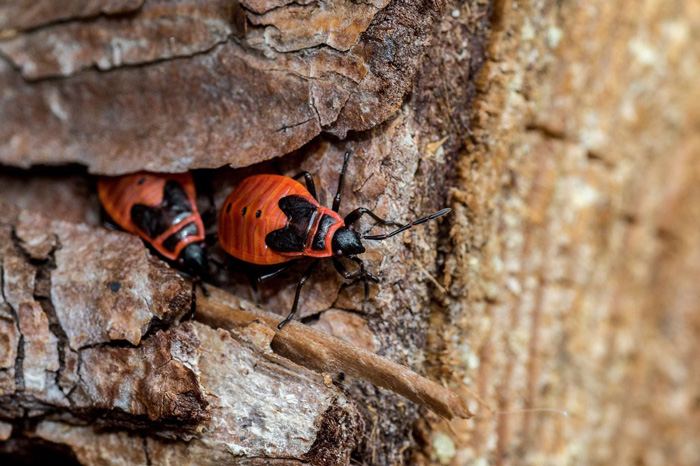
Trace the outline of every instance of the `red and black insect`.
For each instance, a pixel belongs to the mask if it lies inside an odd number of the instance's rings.
[[[206,272],[207,256],[203,223],[196,204],[196,188],[190,173],[172,174],[140,172],[116,177],[102,177],[98,180],[97,189],[99,198],[106,213],[121,228],[140,237],[163,257],[178,264],[198,281]]]
[[[365,270],[364,263],[357,255],[366,251],[360,240],[384,240],[417,225],[448,213],[451,209],[444,209],[406,225],[383,219],[364,207],[357,208],[343,218],[338,214],[341,198],[341,193],[349,157],[348,151],[345,156],[332,209],[321,206],[316,199],[316,191],[312,176],[307,172],[302,172],[293,178],[276,175],[256,175],[246,178],[229,194],[221,209],[218,225],[219,240],[224,250],[238,260],[257,265],[280,265],[279,269],[263,278],[277,274],[296,259],[313,258],[312,262],[303,274],[298,283],[292,308],[288,316],[278,325],[279,330],[292,319],[297,309],[301,288],[311,274],[321,258],[330,257],[337,271],[346,279],[359,278],[365,282],[365,299],[369,293],[368,280],[379,281],[375,276]],[[355,230],[355,224],[365,213],[382,225],[398,226],[399,228],[389,233],[380,235],[362,235]],[[344,257],[356,262],[360,269],[350,273],[340,259]],[[302,176],[305,180],[306,188],[296,180]]]

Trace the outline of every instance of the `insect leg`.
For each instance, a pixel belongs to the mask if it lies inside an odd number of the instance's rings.
[[[350,258],[359,265],[360,269],[360,273],[364,282],[365,300],[366,302],[369,298],[369,279],[376,283],[380,282],[378,278],[372,274],[366,271],[364,264],[362,260],[356,257],[352,257]]]
[[[190,309],[182,318],[183,321],[189,320],[193,319],[196,312],[196,301],[197,293],[196,295],[197,282],[194,278],[192,281],[191,296],[191,302]],[[204,290],[203,286],[202,288],[203,292]],[[209,296],[206,293],[205,296]]]
[[[374,275],[366,270],[364,266],[364,262],[360,259],[356,257],[352,257],[351,259],[357,263],[358,263],[363,276],[375,282],[375,283],[379,283],[380,282],[379,278]]]
[[[347,280],[355,278],[361,276],[362,272],[361,270],[351,273],[347,270],[346,266],[337,258],[333,256],[332,261],[334,266],[336,270],[343,278]]]
[[[295,296],[292,308],[290,312],[286,318],[277,326],[280,331],[293,317],[296,313],[301,290],[306,280],[310,277],[318,263],[320,259],[315,259],[309,266],[304,273],[300,279],[297,285]]]
[[[362,215],[366,214],[373,218],[377,222],[383,225],[386,225],[402,227],[404,225],[394,221],[384,219],[376,215],[376,214],[369,209],[362,207],[356,209],[351,212],[345,217],[344,221],[346,225],[350,225],[356,222],[360,219]]]
[[[307,189],[314,199],[318,201],[316,192],[315,183],[311,174],[307,171],[303,171],[291,178],[296,180],[303,177],[306,185]]]
[[[344,156],[344,160],[342,169],[339,176],[338,187],[333,201],[332,208],[333,212],[338,212],[340,205],[342,192],[342,188],[344,183],[344,179],[347,169],[348,162],[350,154],[350,151],[347,151]]]
[[[272,271],[257,277],[257,282],[261,282],[268,279],[272,278],[280,274],[285,271],[293,265],[297,261],[293,261],[282,264],[279,268]]]
[[[199,286],[203,293],[205,297],[209,297],[210,295],[209,291],[207,290],[201,277],[195,276],[193,276],[192,281],[194,289],[196,286]],[[195,296],[194,291],[193,292],[193,296]]]

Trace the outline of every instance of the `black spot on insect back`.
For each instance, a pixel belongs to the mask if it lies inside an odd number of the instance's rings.
[[[121,287],[121,283],[118,281],[113,281],[108,283],[108,286],[111,291],[115,293],[119,291]]]
[[[247,210],[247,206],[245,207],[243,207],[241,214],[241,215],[245,215],[245,214]]]
[[[140,178],[137,184],[140,185],[141,185],[147,180],[145,179],[147,178],[144,177]]]
[[[260,217],[262,212],[260,211],[262,210],[257,210],[255,215],[257,219],[258,218]]]
[[[229,203],[226,208],[226,213],[228,214],[230,212],[232,205],[233,204]]]

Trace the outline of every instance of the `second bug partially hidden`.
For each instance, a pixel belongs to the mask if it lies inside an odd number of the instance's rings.
[[[123,229],[140,237],[163,257],[179,266],[194,277],[198,282],[206,273],[207,256],[203,222],[197,207],[195,185],[190,173],[157,173],[140,172],[132,174],[114,177],[100,177],[97,184],[98,196],[104,209],[110,220]]]
[[[449,213],[452,209],[446,208],[405,225],[381,218],[365,207],[357,208],[343,218],[338,213],[341,201],[342,189],[350,153],[346,152],[331,210],[321,206],[317,200],[315,185],[312,176],[307,172],[302,172],[292,178],[276,175],[254,175],[243,180],[228,196],[221,208],[218,224],[218,236],[223,249],[238,260],[257,265],[277,265],[277,270],[261,278],[270,277],[289,267],[294,261],[304,258],[313,259],[298,282],[291,311],[278,326],[280,330],[292,319],[297,311],[301,289],[312,273],[321,258],[331,258],[336,269],[345,279],[359,278],[365,282],[365,300],[369,294],[369,280],[379,282],[378,278],[367,271],[362,260],[357,256],[366,251],[361,240],[385,240],[414,226]],[[361,235],[354,226],[365,213],[380,224],[399,227],[390,233],[377,235]],[[356,263],[360,268],[354,272],[350,272],[340,258],[346,258]],[[306,187],[295,180],[304,178]]]

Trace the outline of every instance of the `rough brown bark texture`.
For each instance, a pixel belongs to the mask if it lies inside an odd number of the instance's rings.
[[[225,165],[246,166],[295,150],[323,131],[342,137],[349,131],[369,129],[396,111],[410,87],[420,58],[431,36],[433,24],[444,8],[442,1],[379,0],[360,4],[343,0],[319,3],[243,1],[240,9],[230,0],[117,2],[95,0],[91,13],[69,14],[72,5],[39,10],[30,3],[10,4],[0,9],[4,40],[0,44],[0,87],[10,89],[0,100],[3,124],[0,128],[0,158],[6,163],[26,167],[39,163],[81,162],[95,173],[116,174],[145,169],[153,171],[179,171]],[[244,14],[251,26],[242,38],[236,28]],[[41,23],[49,23],[35,29],[25,29]]]
[[[0,453],[20,457],[61,454],[82,463],[179,464],[189,463],[370,464],[700,464],[699,366],[700,194],[700,8],[691,0],[628,2],[402,1],[349,2],[100,0],[76,1],[0,3],[0,161],[7,166],[0,174],[0,196],[23,209],[4,207],[0,315]],[[285,360],[263,321],[228,333],[207,321],[178,323],[189,308],[189,287],[129,235],[100,230],[92,177],[80,166],[48,171],[32,165],[78,163],[94,174],[209,168],[194,174],[214,191],[217,206],[243,176],[260,172],[315,173],[322,202],[331,201],[342,154],[353,150],[341,214],[363,204],[381,216],[404,221],[451,203],[452,218],[368,247],[366,263],[383,280],[368,302],[361,302],[362,284],[344,284],[330,266],[322,267],[304,290],[299,316],[307,324],[404,365],[458,391],[477,414],[476,419],[446,421],[398,396],[335,371],[324,376]],[[283,276],[253,289],[244,273],[222,270],[210,279],[237,296],[281,315],[289,308],[296,284]],[[216,245],[211,254],[226,261]]]
[[[257,458],[261,461],[294,458],[316,464],[345,464],[363,426],[353,403],[320,376],[251,346],[249,338],[191,322],[173,325],[190,310],[190,285],[164,264],[150,256],[140,240],[131,235],[57,221],[3,204],[2,236],[0,256],[2,267],[0,374],[0,413],[7,431],[3,435],[5,452],[30,439],[69,447],[70,455],[82,463],[123,462],[144,464],[233,462],[234,458]]]
[[[452,71],[460,91],[455,94],[459,133],[452,135],[449,144],[456,145],[467,124],[475,74],[481,62],[486,28],[486,4],[474,4],[461,20],[446,15],[443,2],[329,2],[323,3],[241,2],[242,11],[232,2],[105,2],[84,7],[92,13],[54,13],[48,8],[33,15],[8,14],[4,5],[0,72],[2,82],[0,156],[5,165],[23,166],[80,162],[94,173],[111,174],[143,169],[163,171],[193,168],[243,167],[281,155],[315,139],[290,157],[242,170],[227,169],[198,173],[205,185],[212,181],[217,205],[239,179],[253,172],[276,171],[292,174],[304,169],[316,174],[322,201],[331,200],[343,151],[353,150],[344,197],[344,213],[361,204],[402,222],[445,205],[447,174],[455,164],[438,150],[444,131],[422,126],[421,121],[442,111],[434,94],[445,94],[444,82],[435,83],[436,70],[415,82],[430,39],[447,32],[461,69]],[[276,458],[315,464],[348,463],[350,451],[356,460],[370,465],[403,463],[417,447],[409,438],[420,412],[417,406],[384,390],[345,377],[341,372],[322,378],[325,395],[308,398],[293,390],[286,401],[302,406],[308,416],[294,423],[281,412],[276,416],[216,414],[221,403],[232,409],[262,411],[278,398],[261,390],[252,401],[230,401],[223,389],[234,383],[255,384],[230,367],[220,367],[220,376],[204,383],[206,367],[191,367],[203,391],[203,416],[184,422],[180,432],[159,418],[143,430],[128,416],[108,409],[106,423],[126,430],[108,434],[69,418],[34,416],[30,428],[22,429],[10,416],[6,452],[16,452],[32,442],[63,451],[85,463],[98,463],[129,448],[130,461],[157,463],[186,461],[269,462]],[[439,255],[435,246],[438,223],[398,239],[373,245],[365,256],[372,270],[383,277],[383,286],[373,289],[371,302],[361,302],[362,284],[345,286],[329,266],[321,270],[305,291],[300,316],[316,327],[421,372],[431,292]],[[73,222],[99,223],[92,179],[80,169],[70,167],[58,173],[52,170],[4,170],[2,196],[21,207]],[[254,291],[245,277],[223,271],[212,281],[281,314],[289,308],[294,286],[292,280],[275,280]],[[162,346],[194,332],[200,341],[191,351],[210,354],[213,335],[199,324],[163,325],[163,334],[146,328],[141,341],[131,337],[137,351],[146,351],[159,337]],[[109,341],[100,344],[128,368],[133,348]],[[81,325],[87,307],[77,302],[73,325]],[[294,378],[276,366],[272,374],[289,385]],[[266,435],[297,439],[273,447]],[[87,273],[99,279],[100,267]],[[211,254],[225,260],[216,246]],[[199,442],[216,448],[201,450]],[[159,439],[176,436],[168,444]],[[275,355],[263,352],[262,361]],[[242,28],[240,13],[248,19]]]

